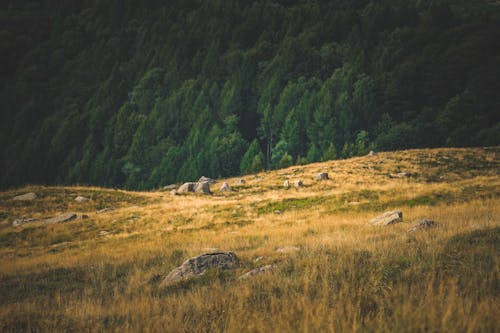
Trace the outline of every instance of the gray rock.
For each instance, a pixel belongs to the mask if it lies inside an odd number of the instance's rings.
[[[96,214],[102,214],[107,212],[114,211],[114,208],[104,208],[102,209],[101,209],[97,211],[96,210]]]
[[[37,197],[37,196],[34,192],[30,192],[28,193],[27,193],[20,195],[14,197],[13,200],[20,201],[31,201],[36,199]]]
[[[231,188],[227,182],[223,182],[222,187],[221,185],[220,191],[226,192],[231,191]]]
[[[246,183],[244,179],[239,179],[237,180],[236,180],[235,184],[238,185],[242,185]]]
[[[328,173],[324,172],[317,174],[315,178],[315,180],[319,181],[324,180],[330,179],[329,178]]]
[[[289,188],[290,187],[290,183],[288,179],[284,181],[283,185],[285,188]]]
[[[173,190],[177,188],[177,185],[175,184],[169,184],[171,185],[167,185],[162,188],[164,190]]]
[[[177,190],[175,189],[173,190],[172,191],[171,189],[170,194],[174,196],[178,195]]]
[[[304,184],[303,184],[302,180],[298,180],[294,182],[294,186],[297,188],[303,187]]]
[[[81,219],[87,219],[90,217],[88,215],[84,214],[82,216],[81,214]]]
[[[375,153],[372,149],[368,154],[368,156],[374,156],[375,154]]]
[[[267,265],[257,268],[254,269],[246,273],[239,277],[240,280],[242,280],[254,277],[255,276],[273,272],[276,268],[276,266],[272,265]]]
[[[403,218],[403,213],[400,211],[389,211],[369,221],[369,224],[376,226],[382,226],[394,224],[400,222],[402,222]]]
[[[81,196],[77,196],[75,199],[75,201],[82,203],[90,201],[89,200],[89,198],[88,198]]]
[[[393,178],[407,178],[411,176],[411,173],[407,172],[399,172],[401,173],[396,173],[390,174],[390,177]]]
[[[292,253],[300,251],[300,248],[295,246],[284,246],[286,247],[281,247],[276,250],[276,252],[283,254]]]
[[[67,222],[75,220],[77,217],[77,215],[73,213],[67,213],[54,217],[41,220],[46,224],[55,224]]]
[[[190,182],[186,182],[178,188],[177,192],[180,193],[194,192],[195,191],[195,187],[197,184],[198,183]]]
[[[213,179],[203,176],[198,180],[198,183],[208,182],[210,184],[215,184],[217,181]]]
[[[408,233],[412,233],[417,231],[430,228],[438,226],[436,225],[438,224],[434,221],[429,219],[422,219],[414,226],[408,230]]]
[[[40,219],[34,218],[17,218],[19,219],[15,219],[12,224],[15,227],[17,227],[25,224],[32,223],[39,221],[40,221]]]
[[[210,189],[210,185],[209,182],[199,182],[197,183],[196,184],[194,190],[196,193],[209,194],[211,193]]]
[[[239,264],[239,260],[233,252],[219,252],[217,253],[209,253],[194,257],[187,260],[180,266],[171,271],[164,279],[161,283],[159,287],[167,287],[196,276],[203,275],[207,270],[212,268],[227,269],[236,268]]]

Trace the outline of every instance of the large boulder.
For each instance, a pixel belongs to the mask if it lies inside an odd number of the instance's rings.
[[[178,188],[177,193],[182,193],[193,192],[195,191],[195,187],[197,184],[198,183],[190,182],[186,182]]]
[[[36,199],[37,197],[37,196],[34,192],[30,192],[28,193],[27,193],[20,195],[14,197],[13,200],[20,201],[31,201]]]
[[[400,211],[389,211],[369,221],[369,224],[376,226],[384,226],[394,224],[400,222],[402,222],[403,217],[403,213]]]
[[[231,188],[227,182],[223,182],[222,187],[221,185],[220,191],[225,192],[227,192],[231,191]]]
[[[176,268],[169,273],[160,284],[160,287],[167,287],[175,284],[179,282],[187,280],[193,277],[203,275],[207,270],[212,268],[227,269],[236,268],[239,264],[239,260],[234,252],[219,252],[215,253],[209,253],[194,257],[187,260],[181,265]]]
[[[315,180],[319,181],[324,180],[330,179],[329,178],[328,173],[324,172],[317,174],[315,178]]]
[[[215,184],[217,181],[213,179],[203,176],[198,180],[198,183],[208,182],[210,184]]]
[[[435,221],[428,219],[422,219],[414,226],[408,230],[408,233],[412,233],[417,231],[431,228],[437,226],[437,224]]]
[[[197,183],[196,184],[194,190],[196,193],[209,194],[211,193],[210,189],[210,185],[209,182],[199,182]]]

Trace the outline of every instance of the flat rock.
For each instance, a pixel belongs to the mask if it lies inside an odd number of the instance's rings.
[[[396,173],[390,174],[390,178],[409,178],[411,175],[411,173],[407,172],[399,172],[401,173]]]
[[[207,182],[210,184],[215,184],[217,181],[213,179],[203,176],[198,180],[198,183],[202,183]]]
[[[240,280],[242,280],[254,277],[258,275],[262,275],[262,274],[274,272],[273,271],[277,268],[273,265],[267,265],[257,268],[254,269],[246,273],[239,277]]]
[[[20,226],[25,224],[32,223],[40,221],[40,219],[34,218],[17,218],[19,219],[15,219],[12,223],[13,226],[16,227]]]
[[[55,224],[67,222],[74,220],[77,218],[77,215],[73,213],[66,213],[55,217],[44,219],[42,221],[47,224]]]
[[[369,221],[369,224],[376,226],[382,226],[394,224],[400,222],[402,222],[403,218],[403,213],[400,211],[389,211]]]
[[[77,196],[74,200],[81,203],[88,202],[89,200],[90,199],[83,196]]]
[[[187,182],[183,184],[177,189],[177,193],[181,193],[194,192],[195,188],[195,187],[197,183],[191,182]]]
[[[169,184],[171,185],[167,185],[162,188],[164,190],[173,190],[177,188],[177,185],[175,184]]]
[[[36,199],[37,197],[37,196],[34,192],[30,192],[28,193],[27,193],[20,195],[14,197],[13,200],[20,201],[31,201]]]
[[[281,247],[276,250],[276,252],[284,254],[297,252],[300,251],[300,248],[295,246],[284,246],[286,247]]]
[[[408,233],[412,233],[421,230],[432,228],[437,226],[437,224],[435,221],[428,219],[423,219],[419,221],[418,222],[415,226],[414,226],[408,230]]]
[[[159,287],[165,287],[173,285],[179,282],[184,281],[193,277],[203,275],[207,270],[212,268],[227,269],[236,268],[239,264],[239,260],[234,252],[219,252],[215,253],[207,253],[188,259],[181,265],[170,272],[161,283]]]
[[[211,193],[210,188],[210,183],[208,182],[199,182],[195,185],[194,192],[199,193],[205,194],[209,194]]]
[[[114,211],[114,208],[104,208],[102,209],[101,209],[97,211],[96,210],[96,214],[102,214],[107,212]]]
[[[227,192],[231,191],[231,188],[227,182],[223,182],[222,187],[221,185],[220,191]]]
[[[318,173],[315,178],[315,180],[319,181],[324,180],[330,179],[329,178],[328,173],[324,172],[320,173]]]

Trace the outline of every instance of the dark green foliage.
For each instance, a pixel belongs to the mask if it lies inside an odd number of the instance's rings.
[[[499,117],[500,101],[500,7],[491,2],[477,0],[467,1],[368,0],[356,1],[199,1],[189,0],[126,2],[115,1],[41,2],[7,0],[0,8],[0,61],[0,96],[2,103],[0,118],[0,187],[16,186],[26,183],[84,183],[142,189],[198,178],[202,174],[213,177],[234,175],[289,165],[293,161],[304,163],[366,154],[370,149],[387,150],[417,147],[486,145],[500,145]]]

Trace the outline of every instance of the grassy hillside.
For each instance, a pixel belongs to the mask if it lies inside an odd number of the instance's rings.
[[[244,177],[245,184],[235,185],[236,179],[225,180],[234,188],[230,193],[218,192],[222,180],[212,186],[213,195],[171,195],[168,191],[135,192],[98,188],[32,186],[0,193],[0,331],[73,331],[264,332],[474,331],[493,331],[499,327],[500,265],[500,179],[498,175],[500,147],[492,148],[412,150],[293,167]],[[211,270],[204,276],[163,289],[158,287],[165,275],[189,257],[216,250],[235,251],[242,263],[234,270]],[[15,218],[53,216],[66,211],[90,217],[52,226],[35,223],[13,228],[12,222]],[[375,228],[366,222],[392,208],[403,210],[403,223]],[[272,263],[277,268],[272,272],[244,280],[238,279],[244,272]],[[409,234],[407,230],[422,218],[429,218],[438,222],[438,227]],[[31,202],[13,201],[14,195],[34,191],[39,197]],[[282,185],[285,178],[304,181],[304,187],[284,189]],[[322,171],[330,173],[330,180],[316,182],[313,176]],[[396,172],[411,172],[410,178],[390,178]],[[91,198],[87,203],[75,203],[76,194]],[[95,212],[104,208],[115,208],[100,215]]]

